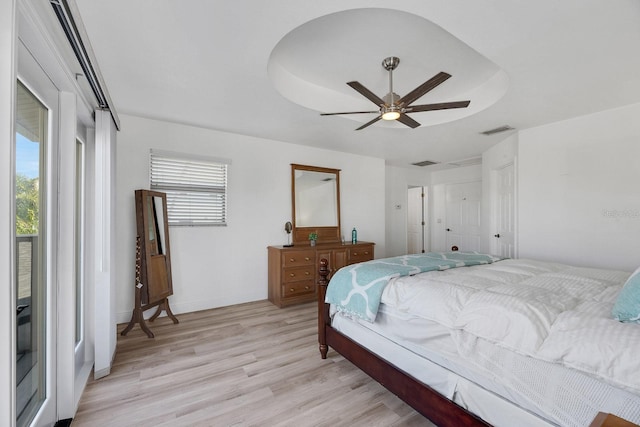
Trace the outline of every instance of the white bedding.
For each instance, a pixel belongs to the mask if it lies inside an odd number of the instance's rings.
[[[386,351],[394,364],[419,379],[421,375],[428,379],[414,359],[418,355],[458,375],[455,380],[442,373],[436,378],[448,378],[451,382],[437,386],[443,393],[471,403],[476,398],[478,390],[486,390],[513,403],[519,418],[533,412],[553,425],[574,426],[588,425],[598,411],[613,413],[640,424],[640,324],[623,324],[612,319],[610,313],[616,297],[629,274],[628,272],[568,267],[564,265],[524,260],[505,260],[487,266],[469,267],[423,273],[415,276],[393,279],[383,291],[381,312],[373,325],[362,321],[358,327],[349,326],[337,314],[333,324],[351,336],[358,329],[365,329],[385,339],[369,339],[370,343],[392,341],[401,347]],[[480,405],[474,409],[484,418],[499,425],[513,425],[502,419],[492,420],[498,410]],[[413,360],[407,369],[403,365],[404,359]],[[469,396],[464,390],[475,390]]]
[[[478,340],[460,353],[447,328],[430,321],[397,312],[383,304],[375,323],[351,319],[337,312],[331,326],[381,357],[497,427],[526,427],[555,426],[582,427],[588,425],[599,411],[611,413],[640,424],[640,396],[607,384],[580,372],[521,355],[491,344],[485,340]]]
[[[469,342],[479,338],[523,355],[573,368],[640,395],[640,324],[621,323],[613,319],[610,314],[617,295],[630,273],[620,271],[580,268],[528,260],[505,260],[490,265],[424,273],[416,276],[398,278],[391,281],[383,292],[382,303],[401,312],[437,322],[452,329],[452,335],[459,348],[468,348]]]

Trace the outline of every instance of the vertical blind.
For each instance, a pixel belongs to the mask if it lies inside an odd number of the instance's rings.
[[[226,225],[227,217],[227,169],[230,162],[226,160],[213,159],[163,151],[151,150],[150,157],[150,189],[166,193],[168,221],[168,225],[179,226],[183,225],[194,226]]]

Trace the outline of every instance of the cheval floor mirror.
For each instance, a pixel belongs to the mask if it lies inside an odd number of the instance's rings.
[[[164,310],[169,318],[177,325],[178,320],[171,311],[168,298],[173,294],[171,271],[170,247],[167,217],[166,194],[149,190],[135,190],[135,197],[137,234],[136,241],[135,286],[135,298],[134,307],[131,319],[127,326],[120,334],[125,336],[137,322],[150,339],[155,336],[145,323],[144,312],[156,306],[156,311],[148,320],[154,321]]]

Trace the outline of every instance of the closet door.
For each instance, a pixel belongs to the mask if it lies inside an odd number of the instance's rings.
[[[477,182],[454,184],[448,184],[445,191],[446,203],[446,217],[445,226],[446,236],[446,250],[451,250],[455,245],[461,251],[479,251],[480,245],[481,207],[482,189],[481,182]]]
[[[514,258],[515,254],[515,182],[514,165],[510,164],[500,169],[494,170],[495,184],[495,203],[492,217],[495,222],[493,237],[492,253],[503,256]]]
[[[426,191],[425,187],[414,187],[408,189],[407,216],[407,253],[412,254],[425,252],[426,240],[426,217],[427,208],[426,201]]]

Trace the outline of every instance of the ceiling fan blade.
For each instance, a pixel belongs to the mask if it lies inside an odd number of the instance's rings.
[[[368,122],[356,129],[354,130],[361,130],[373,124],[381,119],[381,116],[377,116],[377,117]]]
[[[327,113],[322,113],[319,115],[324,116],[340,115],[351,114],[362,114],[373,113],[378,114],[381,112],[377,111],[359,111],[357,112],[347,112]]]
[[[396,119],[397,121],[402,123],[409,127],[414,128],[419,127],[421,123],[419,123],[407,115],[408,114],[401,113],[400,118]]]
[[[361,94],[378,106],[384,105],[386,103],[381,98],[376,95],[357,81],[352,81],[347,83],[348,85]]]
[[[446,72],[441,72],[436,75],[412,91],[407,94],[398,101],[398,105],[402,105],[407,106],[448,79],[452,76]]]
[[[439,103],[420,105],[410,106],[406,108],[406,112],[418,112],[438,110],[449,109],[462,108],[466,108],[470,103],[470,101],[459,101],[455,102],[451,102]]]

